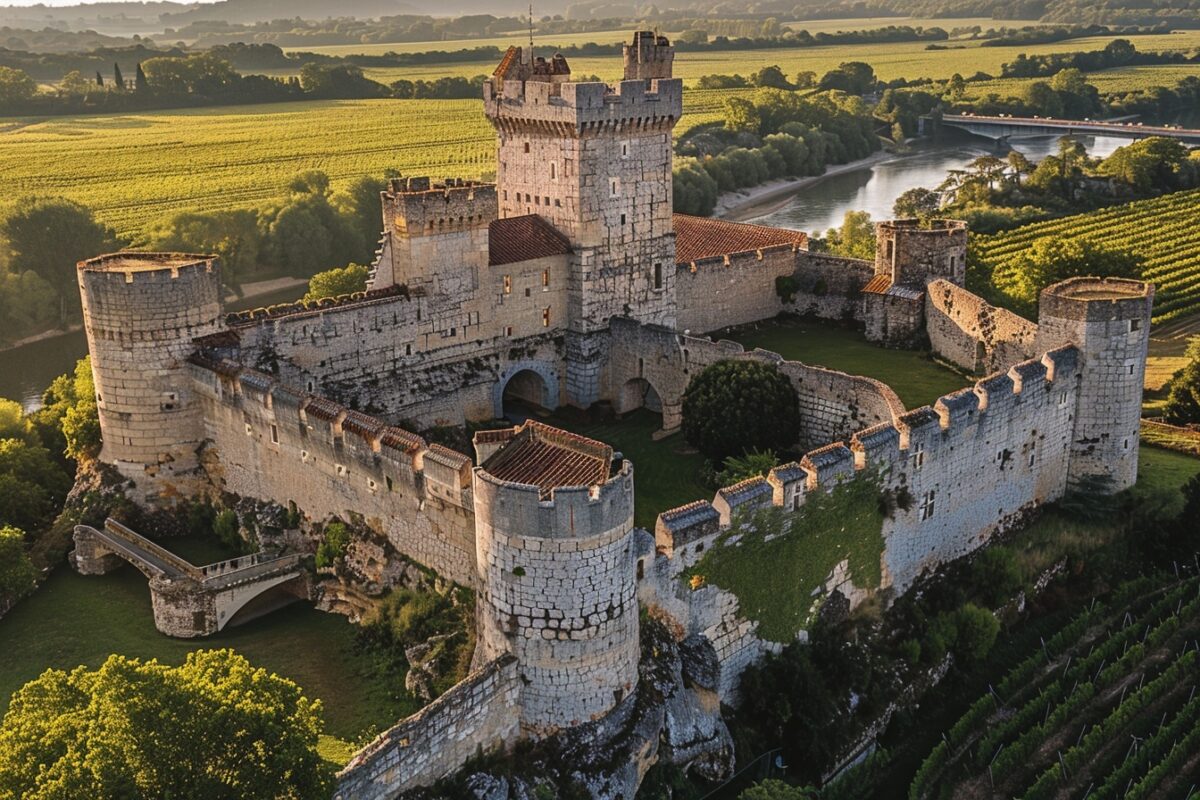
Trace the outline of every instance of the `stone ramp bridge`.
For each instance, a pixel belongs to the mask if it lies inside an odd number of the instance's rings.
[[[69,558],[76,570],[83,575],[105,574],[127,562],[143,573],[149,580],[155,626],[161,633],[180,638],[206,636],[262,615],[296,599],[308,599],[309,579],[299,554],[277,556],[259,552],[198,567],[115,520],[108,519],[102,530],[81,524],[74,531],[75,548]]]
[[[1016,136],[1033,136],[1059,133],[1065,135],[1075,134],[1123,137],[1138,139],[1154,136],[1180,139],[1185,143],[1200,144],[1200,130],[1169,126],[1145,125],[1129,122],[1130,118],[1102,121],[967,115],[947,115],[941,116],[940,125],[961,129],[977,135],[1000,141]],[[922,134],[928,129],[928,117],[922,117],[919,124]]]

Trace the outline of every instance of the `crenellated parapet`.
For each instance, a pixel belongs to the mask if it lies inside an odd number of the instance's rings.
[[[476,228],[486,228],[498,215],[495,185],[458,179],[435,184],[427,177],[393,178],[382,194],[385,225],[385,231],[400,236],[413,237]]]
[[[538,134],[577,138],[586,138],[617,132],[670,132],[682,114],[682,80],[676,77],[650,80],[624,80],[614,84],[599,82],[573,82],[557,83],[529,80],[492,81],[484,84],[485,114],[496,129],[507,134]]]

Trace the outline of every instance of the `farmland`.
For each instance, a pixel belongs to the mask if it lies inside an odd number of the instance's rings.
[[[1200,692],[1196,692],[1200,663],[1194,640],[1200,629],[1200,579],[1194,578],[1158,585],[1151,579],[1136,579],[1082,611],[1031,652],[971,706],[927,756],[909,788],[909,800],[954,796],[1039,798],[1088,796],[1098,798],[1181,798],[1189,796],[1200,768]]]
[[[92,207],[99,218],[126,235],[137,235],[148,224],[172,212],[217,210],[258,205],[279,195],[286,181],[298,171],[317,169],[326,172],[336,186],[366,174],[381,175],[388,169],[435,176],[479,177],[494,174],[494,135],[477,100],[363,100],[359,101],[323,101],[106,116],[67,117],[0,123],[0,174],[9,197],[33,194],[63,195]],[[725,92],[695,90],[686,93],[686,126],[719,119]]]
[[[980,260],[994,271],[1003,272],[1016,267],[1032,242],[1042,237],[1061,238],[1084,238],[1109,247],[1128,250],[1144,258],[1143,277],[1154,282],[1157,288],[1154,321],[1162,322],[1200,310],[1200,229],[1196,224],[1200,209],[1200,190],[1192,190],[1027,225],[993,236],[975,237],[976,251]]]
[[[843,62],[858,60],[870,63],[881,79],[947,78],[957,72],[969,77],[980,70],[997,76],[1002,64],[1012,61],[1019,52],[1031,55],[1101,49],[1116,37],[1092,37],[1041,45],[1014,47],[980,47],[978,42],[944,42],[948,49],[926,50],[926,42],[908,42],[734,51],[683,52],[676,54],[675,75],[690,83],[707,74],[752,73],[765,65],[779,64],[789,76],[806,69],[822,74]],[[494,65],[485,61],[466,61],[366,69],[367,76],[385,83],[401,79],[433,79],[449,75],[467,77],[490,72]],[[1135,43],[1139,51],[1192,50],[1200,45],[1200,31],[1186,31],[1178,33],[1138,36]],[[578,74],[594,74],[606,80],[618,79],[621,68],[620,57],[608,56],[570,58],[572,70]],[[604,43],[619,41],[620,33],[587,34],[583,38]],[[519,44],[522,37],[514,36],[505,43]],[[481,40],[475,40],[467,46],[477,46]]]
[[[1194,64],[1148,65],[1124,67],[1087,73],[1087,80],[1103,94],[1140,92],[1156,86],[1171,86],[1187,77],[1200,77],[1200,67]],[[983,99],[993,92],[1001,97],[1020,96],[1028,85],[1039,79],[1025,78],[1008,78],[969,83],[963,98],[968,101]]]

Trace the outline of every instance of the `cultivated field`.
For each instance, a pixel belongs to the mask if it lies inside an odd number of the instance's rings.
[[[481,100],[364,100],[360,101],[321,101],[129,114],[0,121],[0,178],[7,198],[33,194],[66,196],[94,208],[99,218],[125,235],[135,236],[160,217],[180,211],[206,211],[253,206],[277,197],[288,179],[301,170],[318,169],[328,173],[336,186],[366,174],[382,175],[390,167],[409,174],[474,177],[495,175],[494,132],[484,117]],[[677,131],[719,118],[727,92],[691,90],[685,94],[685,116]]]
[[[1012,47],[980,47],[978,42],[939,43],[950,49],[927,51],[925,42],[845,45],[736,51],[685,52],[676,54],[675,75],[691,83],[703,75],[739,73],[746,76],[765,65],[778,64],[789,76],[808,69],[821,75],[845,61],[863,61],[871,64],[882,79],[947,78],[957,72],[969,77],[979,70],[998,76],[1002,64],[1012,61],[1020,53],[1031,55],[1101,49],[1116,37],[1093,37],[1041,45]],[[367,69],[368,76],[385,83],[401,79],[434,79],[448,75],[467,77],[490,73],[495,65],[488,61],[469,61]],[[1200,47],[1200,30],[1176,33],[1133,37],[1133,41],[1141,51],[1190,50]],[[569,59],[575,74],[595,74],[607,81],[620,78],[621,58],[610,55]],[[620,35],[615,33],[586,34],[590,41],[608,43],[620,41]],[[522,38],[515,35],[507,44],[521,44]]]
[[[1200,773],[1200,675],[1195,638],[1200,629],[1200,580],[1193,578],[1160,588],[1150,579],[1138,579],[1120,588],[1112,597],[1085,610],[1032,652],[974,704],[944,735],[917,773],[908,793],[910,800],[945,797],[1016,797],[1028,800],[1063,797],[1124,798],[1190,798]]]
[[[1087,81],[1096,86],[1102,94],[1140,92],[1155,86],[1172,86],[1187,77],[1200,77],[1200,65],[1194,64],[1152,65],[1125,67],[1087,73]],[[1029,78],[1021,79],[1013,78],[979,82],[967,84],[964,100],[980,100],[993,92],[1003,97],[1020,96],[1028,85],[1036,80],[1050,80]]]
[[[1196,312],[1200,307],[1200,215],[1200,190],[1193,190],[1027,225],[993,236],[978,236],[975,241],[979,257],[994,270],[1002,270],[1008,265],[1019,264],[1030,243],[1042,237],[1063,238],[1084,238],[1114,248],[1127,249],[1143,257],[1145,266],[1143,277],[1156,283],[1154,322],[1162,322]]]

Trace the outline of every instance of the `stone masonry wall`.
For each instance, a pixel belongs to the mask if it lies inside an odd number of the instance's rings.
[[[824,319],[838,320],[861,319],[861,290],[874,275],[873,262],[801,250],[795,253],[795,277],[797,292],[792,300],[785,305],[785,310],[800,315],[809,315]]]
[[[515,741],[519,734],[518,715],[522,685],[516,659],[505,655],[474,672],[419,712],[390,728],[359,752],[339,774],[334,800],[387,800],[408,789],[429,784],[458,770],[464,762],[482,752],[503,748]]]
[[[383,422],[348,410],[321,398],[308,398],[260,373],[225,364],[221,371],[194,364],[191,369],[195,393],[203,402],[209,444],[202,457],[215,488],[284,505],[292,503],[311,520],[320,521],[334,515],[346,521],[360,515],[365,524],[386,538],[400,553],[465,586],[475,585],[474,517],[468,472],[445,466],[457,456],[462,467],[470,466],[467,456],[427,447],[419,437],[387,427]]]
[[[783,311],[783,304],[775,289],[776,278],[791,276],[796,270],[796,256],[791,245],[724,257],[713,258],[677,265],[675,284],[678,307],[676,327],[680,330],[700,334],[770,318]]]
[[[925,324],[932,352],[961,368],[974,372],[981,372],[1001,369],[1033,356],[1039,326],[1009,311],[993,306],[969,291],[946,280],[936,280],[927,285],[925,301]]]

